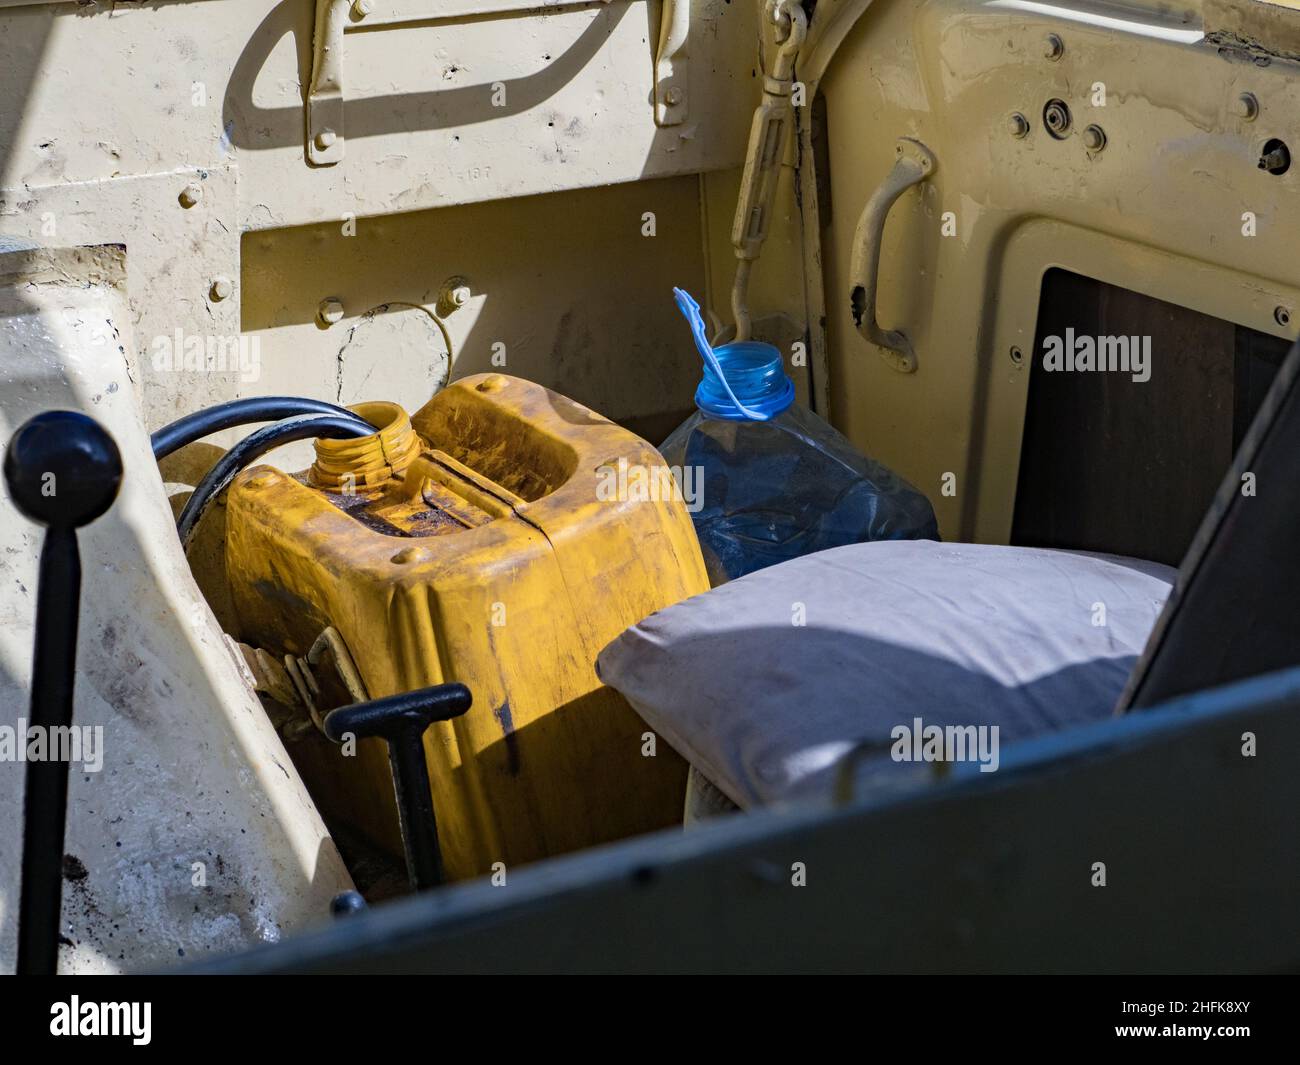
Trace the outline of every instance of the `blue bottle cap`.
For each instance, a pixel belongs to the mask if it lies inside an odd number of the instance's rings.
[[[680,310],[691,326],[692,334],[705,365],[703,378],[696,392],[696,403],[701,410],[715,417],[734,420],[767,420],[789,407],[794,398],[794,383],[785,373],[779,351],[773,345],[752,341],[738,341],[714,349],[707,339],[704,322],[698,303],[684,289],[674,288],[674,297]]]
[[[767,420],[787,409],[794,400],[794,384],[784,370],[781,354],[775,346],[757,341],[740,341],[723,345],[713,349],[717,362],[725,377],[725,384],[707,363],[695,396],[696,406],[711,416],[734,420]]]

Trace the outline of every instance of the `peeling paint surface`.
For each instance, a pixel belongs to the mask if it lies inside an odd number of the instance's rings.
[[[129,352],[116,325],[128,314],[121,288],[121,251],[91,250],[60,255],[18,252],[0,256],[0,444],[30,415],[52,407],[84,410],[110,429],[123,455],[126,473],[121,493],[110,513],[80,533],[83,581],[74,723],[102,729],[102,768],[74,767],[70,778],[68,832],[65,846],[61,970],[69,972],[105,972],[170,965],[187,958],[276,940],[292,930],[327,920],[329,900],[352,882],[256,697],[246,683],[210,611],[199,596],[180,549],[128,372]],[[0,525],[0,723],[12,726],[27,715],[40,528],[16,516],[7,497],[0,504],[9,516]],[[14,966],[22,819],[11,816],[0,834],[0,969]],[[0,799],[9,810],[21,810],[24,765],[0,761]]]

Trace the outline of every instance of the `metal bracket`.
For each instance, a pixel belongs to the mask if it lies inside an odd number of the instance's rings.
[[[344,152],[343,117],[344,103],[343,74],[343,35],[352,7],[350,0],[317,0],[313,50],[312,74],[306,104],[306,148],[308,161],[317,166],[335,165],[342,160]]]
[[[329,711],[340,706],[365,702],[369,697],[365,684],[341,635],[332,625],[320,632],[306,656],[285,655],[284,666],[301,702],[306,706],[312,723],[324,732],[324,720]],[[310,729],[295,729],[295,735]]]
[[[900,330],[885,330],[877,323],[876,301],[879,278],[879,265],[883,232],[890,208],[906,190],[930,177],[937,167],[937,158],[924,144],[912,138],[902,137],[896,146],[897,160],[884,182],[876,189],[865,206],[856,228],[851,251],[850,270],[850,301],[854,323],[862,336],[880,347],[882,356],[896,371],[912,374],[918,366],[910,339]]]
[[[482,18],[518,12],[536,13],[585,6],[592,0],[388,0],[376,11],[376,0],[316,0],[312,72],[306,103],[306,154],[311,165],[326,166],[337,164],[344,157],[344,117],[343,54],[344,32],[348,25],[364,23],[367,27],[392,27],[435,20]],[[685,101],[685,69],[676,70],[674,63],[684,63],[686,30],[689,19],[689,0],[665,1],[663,27],[674,26],[671,48],[667,34],[661,42],[662,59],[656,63],[657,71],[666,68],[675,84],[663,88],[666,107],[675,115],[686,110],[670,101]],[[668,125],[682,121],[680,116],[659,124]],[[657,82],[656,100],[661,93]]]
[[[655,124],[661,127],[680,125],[685,121],[688,111],[689,34],[691,19],[691,0],[663,0],[660,35],[655,62]]]

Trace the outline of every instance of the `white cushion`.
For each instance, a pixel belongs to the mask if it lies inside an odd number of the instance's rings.
[[[894,728],[921,719],[925,725],[997,725],[1001,744],[1107,716],[1111,712],[1167,596],[1176,571],[1163,565],[1119,557],[1051,550],[914,541],[886,541],[832,549],[759,571],[656,613],[628,629],[603,650],[596,665],[601,679],[621,692],[652,728],[741,807],[830,791],[837,763],[856,743],[879,743],[887,758]]]

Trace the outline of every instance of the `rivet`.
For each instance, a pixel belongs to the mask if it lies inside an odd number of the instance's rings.
[[[329,297],[321,301],[318,307],[318,319],[323,323],[329,325],[339,322],[344,316],[344,307],[340,300],[334,297]]]
[[[409,546],[402,549],[390,558],[394,564],[410,564],[429,560],[432,556],[428,549],[420,546]]]
[[[1245,92],[1239,95],[1233,103],[1232,110],[1236,116],[1246,121],[1253,121],[1259,113],[1259,103],[1253,93]]]
[[[219,277],[213,280],[210,289],[210,297],[215,302],[219,302],[229,298],[233,291],[233,283],[227,278],[223,277]]]
[[[279,480],[278,472],[268,467],[264,467],[245,474],[243,480],[243,487],[249,489],[260,490],[270,487]]]
[[[1024,137],[1030,132],[1030,124],[1026,117],[1022,114],[1017,112],[1009,116],[1007,123],[1008,132],[1014,137],[1019,139]]]
[[[1044,53],[1045,58],[1054,61],[1059,60],[1064,53],[1065,47],[1063,40],[1059,35],[1053,33],[1048,35],[1045,42]]]
[[[1277,324],[1284,327],[1289,325],[1291,318],[1291,312],[1287,307],[1279,305],[1274,312],[1274,318]]]
[[[1091,152],[1098,152],[1105,148],[1107,140],[1103,129],[1097,125],[1090,125],[1083,130],[1082,138],[1086,149]]]
[[[665,100],[667,104],[675,106],[681,102],[682,98],[682,93],[680,89],[676,87],[670,87],[665,94]]]
[[[202,198],[202,189],[198,184],[192,183],[185,186],[181,191],[178,197],[179,203],[186,208],[191,208],[198,204]]]
[[[373,12],[374,8],[373,0],[354,0],[351,9],[353,16],[358,20],[363,19],[368,15]]]
[[[332,147],[336,141],[336,135],[333,130],[328,128],[320,131],[315,138],[315,144],[318,150],[325,151]]]

